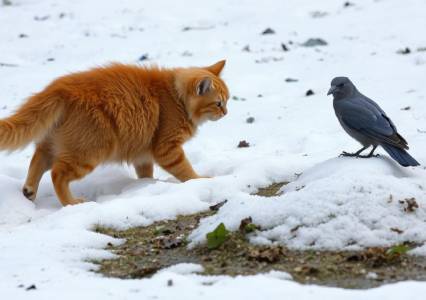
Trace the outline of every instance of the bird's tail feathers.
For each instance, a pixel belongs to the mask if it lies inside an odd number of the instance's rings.
[[[406,150],[387,144],[382,144],[383,149],[395,160],[401,165],[405,167],[412,166],[418,166],[420,165]]]

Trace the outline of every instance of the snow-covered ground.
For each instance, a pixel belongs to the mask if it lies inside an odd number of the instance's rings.
[[[424,34],[426,3],[422,0],[353,1],[353,5],[345,7],[340,0],[314,1],[305,0],[265,1],[218,0],[214,1],[102,1],[12,0],[13,6],[0,7],[0,118],[8,115],[31,93],[38,91],[57,76],[113,61],[135,63],[147,53],[149,60],[138,63],[171,66],[207,65],[226,57],[227,65],[223,76],[235,98],[229,102],[229,115],[218,122],[204,124],[198,135],[184,147],[197,172],[214,178],[179,183],[164,171],[155,169],[156,180],[137,180],[133,170],[126,166],[109,166],[98,169],[83,180],[72,185],[74,193],[91,201],[78,206],[62,208],[56,198],[48,174],[43,178],[37,200],[32,204],[20,193],[32,152],[31,147],[14,154],[0,153],[0,299],[47,299],[59,295],[63,299],[281,299],[424,299],[426,283],[404,282],[364,291],[356,291],[296,284],[286,274],[277,272],[247,277],[205,277],[194,274],[200,266],[181,265],[162,271],[149,280],[125,280],[104,278],[89,271],[93,266],[86,260],[112,256],[102,248],[109,242],[121,242],[89,230],[97,224],[123,228],[205,210],[209,205],[228,199],[218,214],[203,220],[191,235],[193,244],[203,242],[205,234],[221,222],[234,230],[242,219],[249,216],[266,231],[252,237],[254,243],[283,243],[293,248],[358,249],[368,246],[387,246],[407,240],[422,243],[426,240],[426,172],[423,167],[403,169],[385,155],[367,160],[336,158],[342,150],[355,151],[360,147],[343,132],[334,115],[331,99],[325,95],[331,79],[339,74],[349,76],[363,93],[376,100],[394,121],[411,146],[410,153],[422,164],[426,164],[426,86],[426,39]],[[291,181],[281,196],[266,199],[251,195],[257,188],[278,181]],[[329,45],[310,48],[301,46],[309,38],[323,38]],[[414,197],[420,207],[413,212],[403,211],[407,204],[399,202]],[[236,148],[240,140],[249,141],[250,148]],[[426,245],[413,250],[415,254],[426,255]],[[409,46],[411,53],[404,55],[395,52]],[[261,35],[270,26],[276,34]],[[246,123],[247,117],[255,117],[254,123]],[[289,78],[298,78],[298,82],[284,82]],[[37,290],[24,290],[34,283]],[[315,95],[304,96],[310,88]],[[169,279],[173,280],[173,287],[166,286]],[[402,230],[402,234],[395,233],[391,228]],[[283,52],[281,42],[290,50]],[[248,45],[250,51],[242,51]]]

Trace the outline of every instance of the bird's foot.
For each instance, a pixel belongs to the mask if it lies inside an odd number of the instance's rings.
[[[355,157],[360,158],[366,158],[377,157],[381,156],[378,154],[370,154],[366,155],[358,155]]]
[[[359,155],[358,153],[349,153],[345,151],[344,151],[338,156],[341,157],[355,157]]]
[[[367,155],[361,155],[358,153],[349,153],[344,151],[338,156],[341,157],[348,157],[365,158],[378,157],[381,155],[377,154],[373,154],[371,153]]]

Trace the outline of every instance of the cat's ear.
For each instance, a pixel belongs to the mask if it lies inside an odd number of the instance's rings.
[[[225,65],[226,61],[227,60],[222,60],[212,65],[205,68],[207,70],[217,76],[219,76]]]
[[[199,96],[203,95],[207,92],[208,92],[211,87],[212,82],[211,79],[206,77],[207,78],[204,78],[200,81],[198,83],[196,88],[196,92]]]

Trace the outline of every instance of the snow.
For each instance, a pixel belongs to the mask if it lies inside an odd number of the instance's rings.
[[[243,194],[231,198],[216,214],[201,221],[201,225],[191,235],[193,242],[204,241],[206,233],[212,231],[220,222],[224,222],[227,227],[233,230],[238,229],[241,220],[249,216],[264,230],[250,239],[256,243],[283,243],[292,248],[303,249],[358,250],[363,247],[388,246],[408,240],[422,244],[426,239],[425,227],[426,211],[422,208],[426,206],[425,197],[423,170],[402,169],[389,158],[383,157],[379,159],[362,160],[347,158],[334,158],[320,163],[304,172],[299,178],[282,189],[283,195],[266,199],[262,197]],[[412,212],[406,211],[407,205],[405,199],[415,198],[420,208]],[[402,230],[403,234],[392,231],[391,228]]]
[[[41,89],[57,76],[114,61],[134,63],[145,53],[150,60],[139,63],[172,66],[207,65],[224,58],[228,60],[223,76],[236,100],[229,100],[229,113],[223,120],[203,125],[197,136],[184,147],[197,172],[214,178],[180,183],[159,168],[155,170],[155,180],[138,180],[129,166],[104,166],[72,186],[73,193],[90,200],[82,205],[62,208],[56,198],[48,174],[44,175],[35,204],[26,200],[21,192],[33,147],[11,154],[0,152],[0,291],[3,299],[45,299],[60,294],[62,299],[149,299],[218,299],[298,298],[303,299],[421,299],[426,291],[426,284],[421,282],[403,282],[365,291],[357,291],[297,284],[286,273],[276,272],[251,276],[200,276],[201,265],[182,264],[162,270],[149,279],[125,280],[106,278],[92,272],[91,259],[113,257],[104,248],[106,244],[123,242],[90,230],[98,224],[122,229],[208,209],[209,205],[228,200],[216,215],[204,219],[191,235],[192,245],[203,242],[205,234],[221,222],[234,231],[242,219],[251,215],[254,222],[267,230],[251,237],[252,243],[282,243],[294,248],[337,249],[358,249],[369,246],[387,246],[407,240],[423,243],[426,239],[425,194],[426,171],[423,167],[403,169],[381,152],[382,157],[365,160],[336,157],[343,150],[357,150],[359,146],[344,133],[334,116],[330,98],[325,95],[331,79],[339,75],[349,76],[362,92],[377,101],[392,119],[411,146],[410,153],[423,165],[426,161],[425,94],[426,52],[416,50],[426,46],[426,40],[418,31],[426,26],[423,14],[426,4],[422,0],[353,1],[356,5],[344,8],[343,1],[331,0],[318,2],[305,0],[271,1],[219,1],[201,2],[189,0],[179,6],[173,1],[99,1],[12,0],[13,6],[0,7],[0,63],[18,66],[0,66],[0,117],[8,116],[28,95]],[[259,187],[280,181],[291,181],[280,196],[265,199],[251,194]],[[327,41],[327,46],[307,48],[300,45],[310,38],[321,38]],[[406,212],[400,201],[414,197],[420,207],[413,212]],[[426,255],[426,245],[412,250],[415,255]],[[240,140],[249,141],[250,148],[236,148]],[[412,52],[405,56],[395,52],[409,46]],[[268,27],[274,28],[276,35],[260,35]],[[285,83],[287,77],[298,78],[299,82]],[[315,94],[306,98],[305,92],[311,88]],[[281,51],[281,43],[285,43],[290,51]],[[250,125],[245,120],[250,116],[256,119]],[[34,283],[37,290],[24,290]],[[403,230],[402,234],[395,233],[391,228]],[[251,52],[241,51],[248,44]]]

